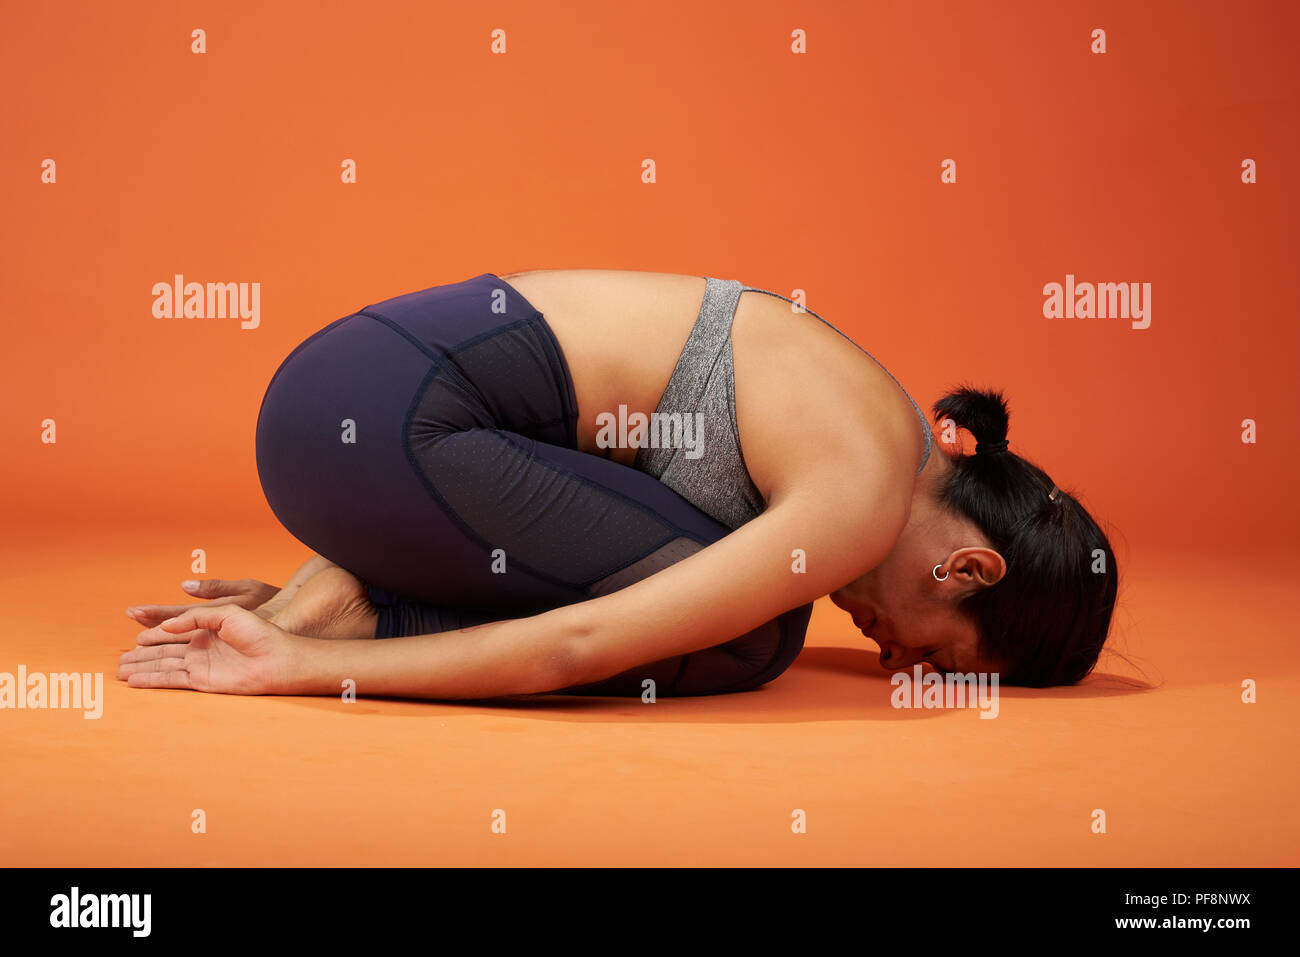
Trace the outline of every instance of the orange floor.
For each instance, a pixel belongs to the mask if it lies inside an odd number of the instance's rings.
[[[188,570],[186,534],[135,528],[8,532],[0,562],[0,672],[102,671],[106,677],[102,719],[57,710],[0,712],[0,864],[69,866],[212,865],[1296,865],[1296,676],[1293,590],[1280,555],[1131,554],[1123,574],[1116,632],[1121,648],[1154,688],[1135,688],[1115,675],[1136,675],[1133,666],[1112,657],[1080,688],[1047,690],[1002,689],[999,717],[982,721],[975,712],[895,711],[873,649],[827,601],[818,604],[807,649],[789,672],[757,693],[651,704],[611,699],[522,698],[490,706],[407,701],[253,698],[130,689],[114,679],[116,658],[139,630],[122,612],[131,603],[172,600]],[[286,534],[261,528],[204,536],[211,576],[283,580],[305,555]],[[1241,682],[1257,682],[1258,704],[1241,703]],[[794,809],[807,812],[807,834],[790,833]],[[1091,833],[1093,809],[1106,812],[1107,834]],[[190,833],[195,808],[206,812],[207,834]],[[491,833],[496,809],[505,811],[506,835]]]

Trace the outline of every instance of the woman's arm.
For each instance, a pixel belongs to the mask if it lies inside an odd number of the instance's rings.
[[[642,664],[702,650],[743,635],[788,610],[813,601],[851,581],[884,559],[906,522],[910,497],[881,484],[872,490],[872,476],[853,472],[803,486],[798,492],[772,502],[762,515],[696,554],[622,590],[575,607],[588,613],[585,642],[570,653],[576,672],[568,676],[574,685],[598,682]]]
[[[911,486],[899,477],[899,456],[858,441],[862,455],[826,455],[824,468],[801,464],[803,480],[774,492],[764,514],[690,557],[617,592],[527,618],[490,623],[453,632],[383,640],[320,640],[291,634],[247,610],[232,605],[197,607],[139,635],[139,647],[123,655],[119,675],[134,687],[179,688],[242,694],[339,694],[351,678],[358,694],[446,699],[472,699],[552,691],[598,682],[640,665],[708,648],[746,633],[786,611],[837,589],[884,559],[907,519]]]
[[[571,605],[526,618],[499,621],[443,633],[376,640],[327,640],[292,636],[291,655],[282,688],[267,693],[306,695],[337,695],[346,679],[354,680],[357,695],[368,695],[446,699],[472,699],[553,691],[567,686],[577,669],[573,651],[585,641],[585,616],[577,612],[581,605]]]
[[[908,496],[889,483],[885,467],[845,469],[843,460],[823,481],[808,481],[798,491],[772,503],[762,515],[692,556],[620,591],[530,617],[495,622],[452,632],[375,641],[355,640],[322,641],[295,637],[294,659],[281,694],[338,694],[346,678],[355,680],[357,694],[457,699],[545,692],[600,681],[641,664],[710,647],[744,634],[780,614],[839,588],[883,558],[906,522]]]

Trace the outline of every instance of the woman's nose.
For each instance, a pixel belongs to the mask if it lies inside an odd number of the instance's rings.
[[[891,643],[881,643],[880,659],[881,666],[891,670],[895,670],[910,667],[921,660],[923,656],[915,649],[902,648]]]

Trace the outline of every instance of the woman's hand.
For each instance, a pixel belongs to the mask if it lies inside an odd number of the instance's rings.
[[[146,627],[152,627],[169,618],[176,617],[193,608],[221,605],[233,605],[254,611],[267,620],[288,602],[290,595],[280,598],[286,590],[263,582],[251,579],[234,580],[204,579],[196,581],[183,582],[182,587],[193,596],[210,600],[201,603],[181,604],[148,604],[126,608],[126,615]]]
[[[121,655],[117,676],[132,687],[185,689],[230,694],[292,694],[299,642],[306,640],[292,635],[251,611],[230,603],[211,603],[190,609],[139,634],[138,647]]]
[[[313,555],[296,571],[283,588],[252,579],[230,580],[206,579],[181,583],[184,589],[196,597],[210,600],[198,603],[166,605],[161,604],[133,606],[126,609],[126,615],[147,628],[154,627],[166,619],[179,616],[192,609],[220,605],[232,605],[251,610],[262,618],[269,620],[285,608],[303,584],[324,569],[337,566],[320,555]]]

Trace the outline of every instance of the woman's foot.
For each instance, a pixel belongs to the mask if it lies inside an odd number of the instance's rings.
[[[290,600],[270,620],[284,630],[293,634],[326,639],[374,639],[378,618],[377,609],[370,601],[365,587],[358,578],[340,567],[332,565],[318,572],[302,584]]]
[[[280,590],[271,598],[253,609],[255,613],[270,621],[284,609],[300,589],[302,585],[324,569],[337,566],[322,556],[313,554],[313,557],[303,564]]]

